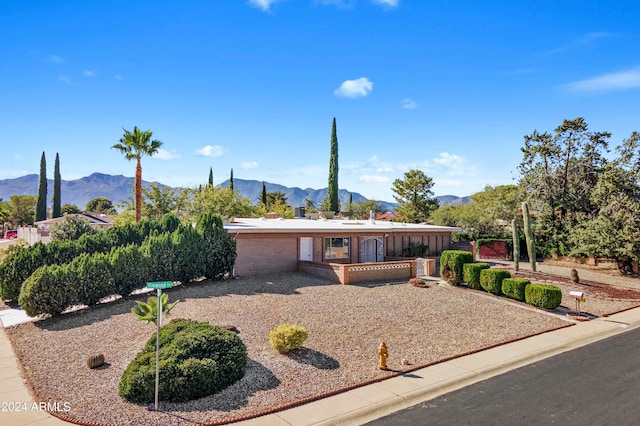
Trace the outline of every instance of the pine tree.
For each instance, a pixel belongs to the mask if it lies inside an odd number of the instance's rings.
[[[54,186],[53,190],[52,203],[52,218],[62,217],[61,208],[61,179],[60,170],[59,155],[57,152],[56,155],[54,169],[54,180],[53,184]]]
[[[334,116],[333,120],[331,136],[330,147],[330,156],[329,173],[328,186],[327,203],[329,210],[335,212],[339,211],[338,186],[338,143],[336,131],[336,120]]]
[[[213,174],[212,167],[210,167],[210,169],[208,181],[209,186],[212,187],[213,185]]]
[[[229,188],[232,190],[230,191],[234,191],[234,187],[233,172],[233,168],[231,168],[230,179],[229,184]]]
[[[264,181],[263,181],[261,197],[261,201],[264,206],[267,206],[267,196],[266,187]]]
[[[46,220],[47,216],[47,187],[46,166],[46,162],[44,150],[41,157],[40,168],[40,173],[38,193],[37,203],[36,207],[35,222],[39,221]]]

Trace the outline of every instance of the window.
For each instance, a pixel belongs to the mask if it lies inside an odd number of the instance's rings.
[[[325,259],[348,259],[350,256],[350,238],[336,237],[330,238],[325,238]]]

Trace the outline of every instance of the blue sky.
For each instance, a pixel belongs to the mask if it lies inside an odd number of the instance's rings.
[[[235,178],[263,180],[288,186],[322,188],[327,186],[331,121],[336,116],[339,145],[339,187],[379,200],[392,201],[392,182],[410,169],[420,169],[433,178],[435,195],[469,195],[486,187],[515,183],[524,135],[536,130],[551,131],[566,118],[584,117],[593,131],[611,131],[613,147],[640,127],[640,31],[637,24],[640,4],[629,1],[590,1],[298,0],[71,1],[67,0],[0,0],[0,144],[3,154],[0,180],[39,172],[40,153],[45,150],[51,179],[56,151],[60,154],[62,178],[69,181],[96,172],[134,176],[134,165],[111,148],[128,128],[150,129],[164,145],[159,156],[143,159],[143,179],[178,186],[196,186],[207,181],[210,166],[217,184],[228,178],[232,167]]]

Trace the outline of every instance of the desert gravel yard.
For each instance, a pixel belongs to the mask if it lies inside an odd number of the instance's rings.
[[[433,284],[428,288],[419,288],[403,283],[380,283],[364,285],[337,285],[323,279],[299,273],[286,273],[213,282],[208,281],[180,286],[168,291],[170,300],[181,300],[169,318],[184,318],[237,327],[248,350],[249,358],[245,377],[220,393],[185,403],[161,403],[161,412],[149,411],[145,405],[131,404],[118,396],[118,384],[123,371],[155,331],[155,325],[138,322],[130,311],[134,304],[133,297],[7,329],[9,335],[38,401],[69,403],[71,410],[62,414],[73,420],[95,424],[126,425],[219,423],[262,413],[341,389],[379,379],[443,359],[571,324],[561,317],[526,305],[467,289]],[[270,330],[287,321],[305,327],[310,334],[302,349],[291,355],[282,355],[270,347],[268,336]],[[612,312],[638,305],[638,300],[618,300],[593,297],[589,306],[590,310]],[[377,370],[377,347],[383,339],[389,348],[388,372]],[[107,365],[91,371],[86,365],[87,356],[103,352]],[[412,365],[401,364],[403,357]],[[596,309],[598,301],[607,304]],[[147,295],[136,297],[142,301]]]

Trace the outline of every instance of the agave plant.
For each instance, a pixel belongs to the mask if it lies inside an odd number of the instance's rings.
[[[158,312],[158,297],[149,297],[146,303],[144,302],[136,301],[136,306],[132,308],[132,312],[140,321],[153,322],[157,322]],[[176,306],[179,301],[176,301],[169,305],[168,302],[168,296],[165,292],[161,297],[162,311],[163,315],[169,315],[170,311]]]

